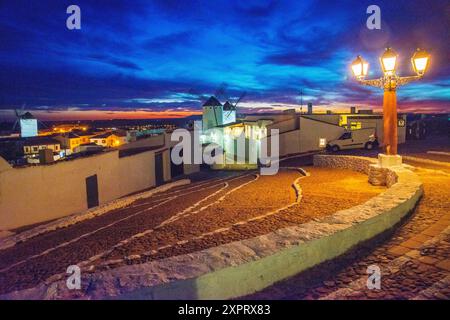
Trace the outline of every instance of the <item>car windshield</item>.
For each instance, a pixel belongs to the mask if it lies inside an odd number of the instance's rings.
[[[351,132],[345,132],[339,139],[341,140],[350,139],[351,139]]]

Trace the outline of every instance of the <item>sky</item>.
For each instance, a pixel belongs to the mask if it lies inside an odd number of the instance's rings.
[[[0,0],[0,120],[13,117],[13,109],[23,107],[42,120],[182,117],[199,113],[205,96],[219,93],[221,100],[229,99],[235,101],[245,91],[246,95],[239,104],[239,112],[268,112],[304,106],[310,101],[317,110],[347,111],[351,106],[381,110],[383,90],[358,85],[352,78],[349,66],[359,53],[370,63],[369,77],[375,78],[381,75],[378,58],[386,46],[392,46],[399,54],[399,75],[412,75],[410,57],[417,47],[426,48],[432,55],[431,65],[424,79],[401,88],[398,92],[398,107],[401,112],[450,112],[450,2],[445,0],[383,1],[346,0],[338,1],[306,0],[298,1],[248,0],[244,1],[198,0],[135,0],[131,1],[109,0],[54,0],[50,1]],[[67,6],[77,4],[81,10],[81,30],[69,30],[66,26]],[[381,8],[381,30],[370,30],[366,27],[367,7],[374,4]]]

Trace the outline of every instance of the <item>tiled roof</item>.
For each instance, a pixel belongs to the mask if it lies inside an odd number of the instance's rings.
[[[204,107],[211,106],[209,107],[213,106],[211,107],[218,106],[222,106],[222,105],[218,100],[216,97],[212,96],[203,104]]]
[[[27,112],[23,114],[19,117],[22,119],[37,119],[29,112]]]
[[[223,106],[223,109],[226,110],[236,110],[235,106],[234,106],[228,101],[227,100]]]
[[[34,137],[32,138],[28,138],[24,141],[23,145],[25,146],[29,146],[48,145],[60,145],[60,142],[52,138],[48,137]]]
[[[108,132],[106,133],[101,134],[91,137],[91,139],[105,139],[111,136],[112,135],[114,134],[110,132]]]

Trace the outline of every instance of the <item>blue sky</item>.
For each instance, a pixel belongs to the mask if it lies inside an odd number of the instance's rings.
[[[0,1],[0,118],[13,114],[9,110],[24,104],[44,118],[97,117],[121,117],[125,115],[142,117],[168,114],[183,115],[200,110],[200,96],[214,93],[222,84],[226,84],[226,95],[232,98],[246,91],[241,111],[268,111],[300,106],[299,90],[304,89],[304,103],[311,102],[321,109],[343,110],[353,105],[378,109],[382,102],[382,91],[356,85],[349,75],[349,65],[357,54],[362,54],[371,64],[371,77],[380,76],[380,70],[377,58],[386,46],[393,46],[400,55],[400,74],[411,74],[410,57],[416,47],[424,47],[432,53],[432,65],[424,80],[399,90],[399,108],[404,111],[450,111],[449,32],[449,2],[444,0],[414,1],[264,1],[202,1],[144,0],[124,1],[115,0],[85,1]],[[82,29],[73,31],[66,29],[66,7],[76,3],[81,9]],[[366,29],[366,8],[373,3],[381,7],[382,30]]]

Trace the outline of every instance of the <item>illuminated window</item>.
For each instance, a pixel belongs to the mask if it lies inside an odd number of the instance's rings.
[[[326,139],[324,138],[320,138],[319,141],[319,147],[325,147],[326,145]]]
[[[362,126],[361,122],[351,122],[350,125],[350,129],[353,130],[361,129],[362,127]]]

